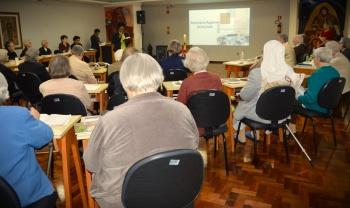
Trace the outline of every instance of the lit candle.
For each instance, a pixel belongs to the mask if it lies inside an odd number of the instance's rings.
[[[187,35],[185,34],[183,35],[184,41],[184,43],[186,43],[186,39]]]

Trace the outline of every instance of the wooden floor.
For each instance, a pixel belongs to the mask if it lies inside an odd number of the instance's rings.
[[[230,175],[226,177],[224,167],[222,146],[220,142],[218,156],[213,157],[213,146],[207,147],[205,142],[201,140],[200,147],[203,149],[208,149],[208,162],[205,172],[205,180],[201,191],[195,205],[196,208],[214,208],[225,207],[248,208],[302,208],[306,207],[321,208],[333,208],[350,207],[350,140],[349,131],[343,130],[347,120],[337,119],[336,123],[337,129],[337,136],[338,146],[334,149],[331,131],[331,127],[328,121],[324,120],[318,120],[317,125],[318,155],[313,154],[312,131],[311,125],[307,126],[307,131],[303,138],[298,132],[298,136],[314,160],[315,166],[313,167],[307,162],[293,140],[289,140],[291,162],[288,165],[285,161],[284,149],[282,143],[277,143],[277,136],[274,143],[266,146],[261,142],[258,146],[258,152],[260,160],[258,167],[256,168],[251,164],[252,150],[252,144],[249,140],[246,145],[238,145],[235,153],[230,153],[229,157]],[[64,194],[63,190],[61,164],[56,154],[53,183],[58,192],[60,199],[59,206],[64,208]],[[44,166],[47,155],[43,154],[38,156],[40,163]],[[298,124],[297,129],[300,130],[302,120],[298,119]],[[74,207],[81,207],[78,199]],[[77,192],[78,188],[72,188]]]

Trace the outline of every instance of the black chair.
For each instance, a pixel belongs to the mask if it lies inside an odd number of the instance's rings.
[[[316,131],[315,127],[314,118],[318,117],[323,118],[330,118],[332,126],[332,131],[334,143],[335,147],[337,144],[336,139],[336,135],[334,123],[333,111],[338,105],[340,101],[345,84],[346,81],[345,78],[339,77],[341,78],[333,78],[326,82],[319,92],[318,97],[318,104],[322,107],[328,110],[328,113],[323,113],[311,110],[306,109],[301,107],[294,109],[294,113],[302,116],[305,118],[302,133],[303,135],[308,119],[312,120],[313,132],[313,138],[315,153],[317,153]]]
[[[58,114],[69,115],[67,114],[75,115],[79,115],[86,116],[87,114],[85,107],[81,101],[76,97],[72,95],[64,94],[53,94],[44,97],[41,104],[41,113],[50,114]],[[47,171],[46,171],[48,176],[51,174],[52,177],[52,173],[51,169],[53,164],[53,145],[52,141],[49,145],[49,157],[47,165]]]
[[[286,127],[291,134],[310,162],[312,161],[305,150],[295,136],[290,130],[288,126],[289,118],[292,113],[295,100],[295,91],[292,87],[288,86],[276,86],[278,87],[273,87],[263,92],[260,96],[257,102],[256,107],[256,114],[261,118],[270,122],[266,123],[259,122],[248,118],[244,118],[239,122],[238,129],[239,133],[242,122],[248,126],[253,130],[254,149],[253,164],[257,165],[258,159],[257,153],[257,149],[256,130],[266,130],[275,131],[282,127],[283,131],[283,141],[285,149],[287,162],[289,163],[288,145],[287,138],[285,134]],[[234,145],[235,149],[237,144],[238,138],[238,132],[235,139]],[[266,134],[264,139],[266,142]]]
[[[20,201],[19,199],[16,192],[14,190],[11,186],[4,178],[0,176],[0,203],[1,207],[22,208],[21,207]]]
[[[171,70],[166,70],[164,73],[164,81],[176,81],[183,80],[187,78],[187,72],[181,69],[169,69]]]
[[[126,95],[122,94],[117,94],[110,97],[110,98],[107,105],[107,109],[108,111],[113,110],[114,107],[122,104],[128,101],[128,97]]]
[[[224,154],[226,175],[230,174],[229,173],[227,154],[226,142],[226,138],[224,134],[227,130],[226,122],[229,117],[230,113],[230,103],[229,99],[225,93],[221,91],[217,90],[203,90],[195,93],[188,99],[187,106],[191,112],[196,122],[197,128],[204,128],[205,132],[202,136],[207,140],[214,137],[214,157],[216,153],[217,136],[222,135],[224,148]]]
[[[146,207],[159,208],[188,208],[193,206],[193,202],[197,197],[203,182],[204,168],[203,160],[200,154],[195,150],[190,150],[185,149],[181,150],[177,150],[160,153],[147,157],[137,162],[132,166],[131,166],[126,174],[123,184],[121,198],[125,208],[142,208]]]
[[[35,105],[39,104],[42,98],[42,95],[39,90],[39,85],[40,87],[41,82],[40,78],[35,74],[30,72],[19,72],[19,74],[17,76],[17,84],[18,86],[21,90],[23,94],[23,98],[28,101],[33,105]]]

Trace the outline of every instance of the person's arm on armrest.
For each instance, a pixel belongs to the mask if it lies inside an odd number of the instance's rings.
[[[27,143],[35,148],[40,148],[45,145],[52,141],[53,137],[53,132],[51,128],[46,124],[42,121],[38,120],[40,115],[34,108],[31,108],[31,112],[27,111],[24,114],[24,125],[23,130],[25,134],[29,135],[30,140]]]

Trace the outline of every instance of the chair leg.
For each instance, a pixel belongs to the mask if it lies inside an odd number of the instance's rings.
[[[313,119],[311,119],[312,123],[313,131],[313,137],[314,149],[316,155],[318,150],[317,146],[316,131],[316,129],[315,124]]]
[[[230,175],[229,174],[228,161],[227,155],[227,151],[226,138],[224,134],[222,134],[223,139],[224,151],[225,166],[226,172],[226,176]]]
[[[345,111],[342,117],[343,118],[345,118],[346,114],[347,115],[349,108],[350,104],[350,102],[347,106]]]
[[[306,126],[308,118],[309,117],[305,117],[304,122],[303,128],[302,131],[302,135],[304,133]]]
[[[254,128],[253,132],[254,144],[253,162],[256,167],[258,161],[257,158],[257,145],[256,136],[256,132]]]
[[[51,169],[52,167],[53,153],[53,149],[54,147],[52,142],[50,142],[49,145],[49,152],[47,164],[47,168],[46,173],[49,178],[51,176],[52,178],[52,173]]]
[[[214,136],[214,157],[216,157],[217,145],[217,136]]]
[[[234,149],[236,149],[238,139],[241,125],[241,120],[238,125],[238,129],[236,133],[236,136],[234,140]]]
[[[288,147],[288,143],[286,134],[286,130],[287,129],[283,128],[283,142],[285,150],[286,156],[286,162],[289,163],[290,163],[289,152]]]
[[[331,116],[332,128],[333,136],[334,144],[335,148],[337,146],[336,137],[336,133],[335,129],[334,120],[333,116]]]

